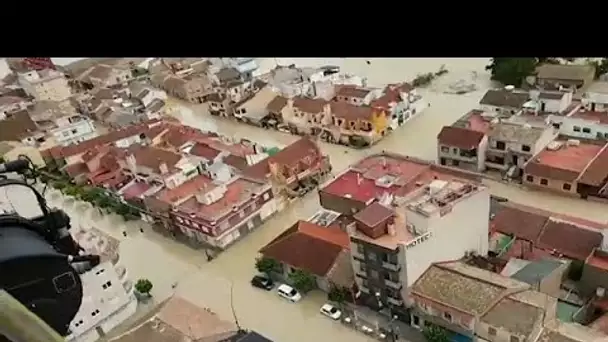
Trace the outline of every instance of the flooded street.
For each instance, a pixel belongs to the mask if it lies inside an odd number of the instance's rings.
[[[143,234],[138,231],[143,222],[124,223],[120,217],[101,217],[96,209],[64,199],[57,191],[48,190],[47,195],[51,206],[62,207],[71,214],[74,225],[95,226],[121,240],[121,261],[128,269],[132,280],[142,277],[149,278],[154,283],[153,295],[158,302],[174,292],[170,284],[178,281],[177,293],[216,312],[228,320],[232,320],[231,299],[239,322],[245,328],[253,329],[277,341],[301,342],[308,341],[371,341],[366,337],[320,315],[318,311],[326,297],[318,291],[307,295],[300,303],[292,304],[279,298],[275,292],[267,292],[251,287],[248,280],[255,274],[254,262],[259,249],[297,220],[309,218],[319,207],[317,194],[313,192],[275,216],[258,229],[212,261],[207,262],[204,252],[196,251],[153,232],[145,226]],[[434,160],[436,152],[436,136],[442,126],[451,123],[477,105],[478,101],[490,84],[489,77],[484,68],[489,59],[369,59],[370,65],[363,59],[334,59],[329,60],[293,59],[299,64],[314,66],[329,64],[340,65],[343,71],[366,77],[371,86],[414,79],[418,73],[435,72],[444,64],[449,72],[429,89],[420,91],[432,105],[426,111],[368,150],[354,150],[342,146],[320,143],[322,149],[329,157],[336,173],[366,155],[384,150]],[[175,111],[174,115],[185,124],[231,136],[248,139],[265,145],[282,147],[296,140],[296,136],[249,126],[207,115],[205,104]],[[603,204],[559,197],[544,193],[523,190],[489,181],[493,193],[521,203],[601,221],[608,221],[608,212]],[[439,90],[442,84],[474,78],[479,90],[463,95],[448,95]],[[262,68],[274,68],[274,58],[260,61]],[[286,58],[277,59],[282,64],[290,64]],[[128,234],[126,238],[121,235],[124,229]]]

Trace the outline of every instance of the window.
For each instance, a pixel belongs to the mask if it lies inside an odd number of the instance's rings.
[[[73,129],[71,132],[73,133],[71,134],[77,134],[78,130],[77,132],[77,129]]]
[[[455,154],[458,154],[458,148],[452,148],[452,152]]]
[[[542,185],[546,185],[544,186],[548,185],[548,180],[543,178],[540,180],[540,184]]]
[[[510,340],[510,342],[520,342],[520,340],[518,336],[511,335]]]
[[[102,285],[103,290],[104,289],[105,290],[111,287],[112,285],[111,281],[109,281],[105,283]]]
[[[96,274],[97,275],[103,274],[105,271],[105,269],[101,269],[97,271]]]
[[[552,125],[555,129],[559,129],[561,125],[560,123],[553,123]]]
[[[496,144],[496,149],[500,150],[504,150],[506,149],[506,145],[505,142],[499,141],[497,141]]]
[[[445,146],[441,146],[441,152],[448,153],[449,153],[449,147]]]
[[[492,336],[496,336],[497,331],[496,330],[494,327],[488,327],[488,335]]]
[[[95,316],[99,314],[101,312],[97,309],[91,312],[91,316],[95,317]]]
[[[443,313],[443,318],[448,321],[450,322],[452,321],[452,317],[450,313],[446,312]]]
[[[413,315],[413,322],[412,322],[414,326],[419,326],[420,324],[420,318],[418,317],[419,316]]]
[[[530,152],[531,150],[530,146],[528,145],[522,145],[522,151],[526,152]]]
[[[526,177],[526,181],[531,182],[535,181],[534,180],[534,177],[531,175],[527,175]]]
[[[373,270],[373,268],[370,272],[370,276],[375,279],[378,279],[379,277],[379,272],[377,270]]]
[[[608,139],[608,133],[604,133],[604,138]]]
[[[564,183],[563,186],[563,190],[567,190],[567,191],[571,190],[571,184],[568,183]]]
[[[357,244],[357,252],[362,255],[364,255],[364,249],[363,245],[359,244]]]
[[[584,127],[583,129],[582,127],[582,132],[585,133],[591,133],[591,129],[586,127]]]
[[[581,130],[582,129],[578,126],[573,126],[573,131],[576,132],[580,132]]]
[[[376,261],[377,259],[377,255],[373,252],[369,252],[367,255],[369,260]]]
[[[365,264],[361,263],[359,265],[359,269],[361,273],[365,274],[367,273],[367,269]]]

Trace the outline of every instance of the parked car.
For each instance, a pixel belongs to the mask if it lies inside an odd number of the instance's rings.
[[[292,302],[298,302],[302,297],[300,293],[296,290],[290,286],[285,284],[283,284],[278,287],[277,291],[279,295],[280,296],[291,301]]]
[[[341,316],[341,311],[333,305],[326,303],[320,308],[320,312],[324,315],[331,318],[335,320],[338,320]]]
[[[264,275],[255,275],[251,280],[251,285],[255,287],[269,291],[269,290],[273,289],[274,285],[273,281],[271,279]]]

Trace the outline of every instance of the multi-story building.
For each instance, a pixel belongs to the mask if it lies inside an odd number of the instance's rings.
[[[129,280],[127,269],[120,261],[118,251],[119,241],[94,228],[77,230],[74,234],[74,238],[87,252],[101,256],[101,263],[91,270],[81,276],[83,287],[83,299],[80,309],[70,325],[70,334],[66,341],[92,342],[104,337],[110,331],[133,315],[137,308],[137,299],[135,298],[133,281]]]
[[[91,120],[81,115],[74,115],[60,118],[55,121],[56,128],[52,129],[50,132],[58,144],[65,146],[85,141],[93,138],[97,136],[96,128]]]
[[[181,77],[173,74],[159,74],[151,78],[152,84],[166,91],[168,95],[193,103],[202,103],[208,95],[212,93],[212,85],[208,78],[204,75],[200,75],[194,74]]]
[[[411,84],[406,82],[404,83],[388,85],[380,94],[376,94],[376,98],[369,103],[371,107],[383,109],[390,113],[391,123],[391,128],[394,130],[420,114],[426,109],[429,105]]]
[[[351,242],[352,261],[358,287],[364,293],[369,305],[376,306],[380,303],[396,311],[403,311],[407,290],[433,262],[458,259],[470,252],[486,255],[488,248],[488,220],[490,199],[488,189],[480,184],[478,175],[446,168],[403,156],[388,154],[382,154],[365,158],[337,177],[319,191],[320,200],[323,207],[352,217],[353,222],[348,225]]]
[[[437,137],[437,162],[442,165],[455,166],[466,170],[480,172],[485,170],[485,161],[488,139],[486,134],[490,127],[488,121],[487,125],[472,126],[472,128],[452,126],[444,126]],[[475,120],[477,113],[471,113],[471,121]],[[485,122],[481,116],[479,122]]]
[[[596,139],[602,141],[608,140],[608,112],[604,111],[597,111],[589,110],[585,108],[582,108],[573,112],[566,116],[552,115],[547,119],[552,125],[558,129],[561,134],[575,138],[592,139]]]
[[[72,95],[68,81],[63,73],[50,69],[47,69],[39,71],[33,70],[26,73],[19,74],[18,79],[19,84],[25,90],[27,94],[33,97],[38,101],[42,101],[45,100],[59,102],[66,100]]]
[[[485,165],[487,169],[507,171],[512,168],[521,169],[525,164],[529,160],[557,137],[558,131],[553,127],[538,127],[527,124],[523,124],[500,121],[491,126],[488,132],[488,141]]]

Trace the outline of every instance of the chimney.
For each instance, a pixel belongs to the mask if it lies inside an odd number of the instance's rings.
[[[159,165],[159,169],[160,173],[164,175],[165,174],[169,173],[168,167],[166,163],[164,162]]]

